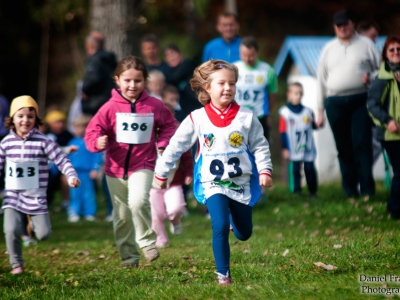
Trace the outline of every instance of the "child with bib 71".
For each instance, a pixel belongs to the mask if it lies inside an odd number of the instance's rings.
[[[155,177],[160,187],[165,187],[168,173],[177,159],[197,141],[199,147],[195,160],[194,181],[193,186],[196,199],[206,205],[211,216],[213,236],[212,247],[215,260],[219,285],[231,285],[229,234],[231,225],[236,238],[243,241],[249,239],[252,233],[252,209],[260,196],[261,186],[272,187],[272,166],[270,155],[269,145],[263,134],[263,130],[261,124],[257,118],[249,109],[239,106],[234,100],[238,75],[237,67],[221,60],[209,60],[194,70],[194,76],[190,81],[192,89],[197,93],[199,101],[203,104],[203,108],[193,111],[182,123],[166,148],[155,170]]]

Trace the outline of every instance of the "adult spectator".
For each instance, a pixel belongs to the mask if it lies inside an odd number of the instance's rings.
[[[167,79],[169,75],[170,68],[167,63],[161,60],[159,54],[160,50],[158,41],[157,37],[153,34],[148,34],[142,37],[141,44],[141,51],[148,71],[150,72],[153,70],[158,70],[162,72]]]
[[[170,69],[169,75],[166,79],[168,83],[175,86],[179,90],[180,105],[185,113],[189,113],[188,114],[194,110],[202,107],[201,103],[199,102],[195,93],[191,88],[189,81],[193,77],[193,73],[196,67],[196,64],[192,60],[184,58],[182,53],[178,47],[174,44],[168,44],[164,49],[165,62],[169,65]]]
[[[115,86],[113,75],[117,62],[115,54],[111,52],[108,52],[103,49],[104,43],[104,36],[99,32],[91,32],[86,39],[85,47],[88,57],[86,65],[86,72],[83,78],[82,91],[82,110],[84,114],[94,115],[103,104],[108,101],[111,96],[111,91]]]
[[[357,32],[361,35],[365,36],[369,38],[375,43],[376,43],[380,28],[379,27],[375,22],[371,21],[363,21],[358,24],[357,28]],[[377,162],[382,153],[383,148],[380,141],[378,140],[379,130],[376,126],[373,126],[372,130],[372,134],[373,140],[372,139],[373,155],[373,163]],[[377,71],[372,74],[370,74],[371,78],[375,78],[377,75],[378,71]],[[386,165],[386,161],[385,159],[385,163]]]
[[[379,35],[380,28],[379,25],[372,21],[363,21],[359,23],[357,27],[357,32],[361,35],[365,36],[369,38],[375,43],[376,43],[378,35]]]
[[[240,26],[236,14],[230,12],[226,12],[219,15],[216,27],[216,30],[220,33],[221,37],[216,38],[207,43],[203,50],[202,61],[204,62],[210,59],[220,59],[232,63],[240,59],[239,52],[239,48],[241,40],[238,36]]]
[[[372,174],[372,123],[366,108],[367,90],[370,79],[368,74],[379,68],[380,60],[380,52],[371,40],[356,33],[354,29],[354,23],[349,11],[343,10],[336,13],[333,19],[336,38],[327,44],[323,49],[320,56],[317,75],[318,85],[317,100],[319,111],[317,122],[319,128],[324,122],[324,104],[328,120],[332,130],[336,145],[342,178],[342,185],[346,196],[351,198],[359,196],[358,185],[360,185],[360,192],[366,201],[375,191],[375,186]]]
[[[235,99],[239,105],[247,107],[253,111],[259,119],[264,129],[264,135],[269,141],[270,123],[270,114],[275,104],[278,90],[278,82],[276,74],[273,68],[267,63],[258,59],[259,53],[259,47],[255,38],[251,36],[242,38],[240,49],[240,56],[241,60],[234,63],[239,68],[239,78],[236,85],[236,97]]]
[[[372,116],[375,124],[379,126],[379,133],[378,137],[386,151],[388,155],[393,168],[393,175],[390,199],[387,204],[387,208],[393,218],[400,219],[400,124],[400,105],[398,101],[400,98],[400,92],[399,88],[400,82],[400,36],[389,36],[384,45],[382,53],[382,63],[377,77],[372,83],[369,90],[367,103],[368,109]]]

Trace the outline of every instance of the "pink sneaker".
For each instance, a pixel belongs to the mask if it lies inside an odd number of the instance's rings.
[[[224,286],[230,285],[232,282],[232,280],[229,274],[229,271],[227,271],[226,275],[224,275],[220,273],[216,272],[216,273],[218,276],[218,281],[219,285]]]
[[[21,266],[14,268],[11,272],[11,274],[16,275],[23,273],[24,269],[24,267],[22,266]]]

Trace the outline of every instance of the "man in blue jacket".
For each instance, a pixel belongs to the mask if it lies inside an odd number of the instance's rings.
[[[207,43],[203,50],[202,61],[204,62],[210,59],[221,59],[226,61],[230,63],[240,60],[240,56],[239,51],[241,40],[238,33],[240,26],[236,14],[230,12],[226,12],[218,15],[218,22],[216,26],[216,30],[221,34],[221,37],[216,38]]]

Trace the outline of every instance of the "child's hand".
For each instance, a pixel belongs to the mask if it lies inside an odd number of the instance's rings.
[[[166,148],[158,148],[157,150],[159,155],[162,155],[165,149]]]
[[[167,181],[162,181],[156,178],[155,177],[156,182],[160,187],[161,189],[165,189],[167,186]]]
[[[388,124],[387,129],[390,133],[395,133],[399,131],[399,125],[396,121],[392,119]]]
[[[73,178],[68,181],[70,187],[76,188],[80,186],[81,183],[79,179],[77,178]]]
[[[289,159],[290,155],[290,153],[288,149],[283,149],[282,152],[282,157],[285,159]]]
[[[109,136],[105,135],[103,136],[102,136],[97,139],[97,143],[96,144],[98,145],[96,145],[99,150],[104,150],[106,148],[108,141],[108,137]]]
[[[91,173],[89,174],[90,178],[94,180],[95,179],[96,179],[98,175],[98,171],[93,170],[89,172]]]
[[[188,185],[192,182],[193,178],[194,177],[188,176],[186,176],[184,180],[184,184],[187,185]]]
[[[263,174],[262,173],[259,177],[259,180],[260,186],[265,187],[271,187],[273,186],[273,182],[271,177],[267,175]]]
[[[78,147],[74,145],[69,146],[65,147],[64,147],[63,151],[68,155],[70,154],[78,151]]]

